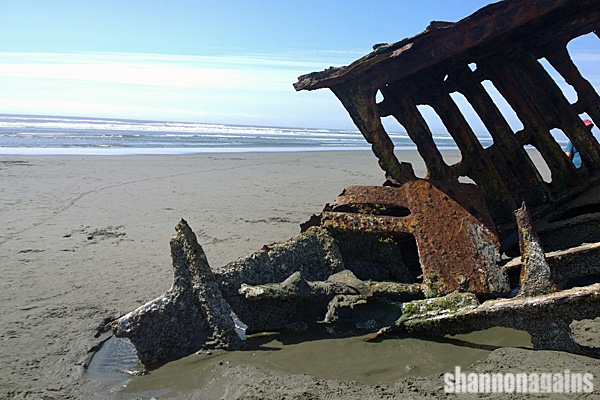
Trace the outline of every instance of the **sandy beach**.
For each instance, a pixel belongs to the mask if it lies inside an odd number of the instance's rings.
[[[146,376],[133,377],[126,388],[117,389],[88,375],[84,368],[92,348],[98,344],[97,330],[105,323],[164,293],[173,283],[168,243],[180,218],[185,218],[195,231],[213,269],[261,248],[265,244],[285,241],[299,232],[299,226],[349,185],[380,185],[385,179],[371,151],[348,151],[344,152],[254,153],[153,156],[0,156],[0,266],[1,270],[0,335],[0,398],[65,399],[96,398],[202,398],[289,399],[386,398],[423,398],[444,395],[441,373],[398,374],[398,379],[387,377],[381,381],[344,380],[309,367],[292,371],[227,359],[225,354],[201,362],[212,367],[203,379],[191,358],[168,364]],[[588,372],[600,378],[600,360],[562,353],[498,346],[476,356],[472,371],[560,372],[566,370]],[[600,326],[595,320],[574,323],[574,333],[581,344],[598,345]],[[424,176],[423,164],[414,151],[397,151],[400,159],[413,163],[417,176]],[[458,152],[448,152],[445,159],[458,161]],[[365,362],[348,355],[350,364]],[[595,393],[572,398],[595,398]],[[594,380],[596,392],[600,391],[600,381]],[[399,370],[408,366],[398,359]],[[501,398],[522,398],[517,394]]]

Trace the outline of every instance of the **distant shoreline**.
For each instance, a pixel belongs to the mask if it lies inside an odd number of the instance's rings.
[[[26,147],[0,147],[0,155],[47,156],[53,155],[62,156],[77,156],[81,155],[90,156],[121,156],[144,155],[182,155],[205,154],[255,153],[279,153],[312,152],[347,151],[371,151],[370,146],[360,147],[320,147],[315,146],[311,147],[247,147],[195,148],[170,148],[166,147],[156,148],[140,148],[136,147],[126,148],[77,147],[34,148]],[[416,150],[416,148],[402,148],[397,150]]]

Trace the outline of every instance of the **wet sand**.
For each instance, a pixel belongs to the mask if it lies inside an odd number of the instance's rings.
[[[399,373],[395,378],[393,358],[387,358],[379,373],[374,368],[351,368],[352,364],[376,365],[377,359],[364,360],[369,350],[353,351],[352,337],[337,342],[287,343],[277,336],[264,343],[259,362],[245,361],[252,353],[193,356],[165,366],[147,376],[133,377],[121,391],[111,392],[111,384],[90,377],[83,369],[90,350],[102,339],[93,337],[104,321],[120,316],[169,289],[172,278],[168,243],[178,219],[185,218],[196,233],[213,269],[271,243],[285,240],[298,233],[299,225],[334,199],[345,186],[353,184],[380,185],[385,179],[372,153],[365,151],[345,152],[261,153],[173,156],[0,156],[0,266],[2,273],[0,296],[0,353],[3,367],[0,373],[0,398],[134,398],[138,397],[199,398],[365,398],[423,397],[444,394],[440,372],[420,367],[416,372],[404,354],[397,354]],[[491,346],[471,360],[459,344],[445,343],[433,353],[448,354],[448,364],[474,363],[473,370],[505,371],[515,368],[528,372],[559,372],[566,368],[600,375],[600,361],[556,352],[536,352],[522,348],[494,348],[493,334]],[[322,357],[318,365],[302,355],[318,354],[334,348],[338,354],[347,356],[346,373],[335,375],[342,368],[328,365],[333,358]],[[575,333],[583,343],[596,344],[600,329],[595,321],[576,323]],[[424,174],[423,165],[415,152],[397,152],[401,160],[413,163],[418,176]],[[413,359],[423,358],[424,351],[415,351],[422,345],[415,342]],[[457,161],[460,154],[449,151],[447,159]]]

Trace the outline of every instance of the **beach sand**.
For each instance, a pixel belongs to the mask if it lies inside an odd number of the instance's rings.
[[[371,151],[342,152],[256,153],[151,156],[0,156],[0,265],[2,276],[0,294],[0,398],[136,398],[107,387],[106,383],[92,378],[83,370],[92,349],[104,337],[94,337],[103,324],[164,293],[173,283],[168,242],[180,217],[188,220],[214,269],[261,248],[265,244],[284,241],[300,232],[298,227],[350,184],[381,185],[385,179]],[[164,394],[165,398],[362,398],[424,397],[444,394],[441,374],[408,377],[392,382],[355,382],[311,376],[310,368],[303,373],[291,373],[248,363],[215,363],[209,384],[195,387],[185,369],[195,362],[189,359],[170,364],[128,383],[142,397]],[[600,374],[600,361],[570,354],[513,348],[497,348],[473,366],[473,370],[490,371],[560,372],[565,369]],[[581,343],[598,345],[598,322],[584,321],[576,324],[574,331]],[[425,174],[423,164],[414,151],[397,151],[399,159],[413,163],[418,176]],[[152,385],[152,380],[169,380],[169,390],[161,392]],[[444,154],[450,163],[459,160],[458,152]],[[349,363],[363,362],[349,358]]]

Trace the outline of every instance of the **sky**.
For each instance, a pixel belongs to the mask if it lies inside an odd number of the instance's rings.
[[[371,2],[365,0],[291,1],[118,0],[0,0],[0,113],[79,116],[316,128],[351,129],[355,128],[341,104],[329,90],[295,92],[292,86],[299,75],[336,66],[346,65],[370,52],[374,43],[392,43],[420,32],[433,20],[458,21],[491,2],[487,0],[386,0]],[[594,67],[600,59],[600,44],[596,38],[573,45],[572,54],[584,74],[596,87],[600,87],[600,75]]]

